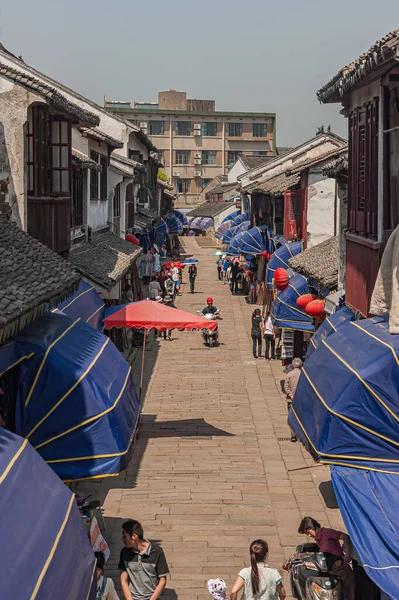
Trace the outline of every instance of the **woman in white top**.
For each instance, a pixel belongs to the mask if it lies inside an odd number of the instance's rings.
[[[275,358],[275,333],[274,328],[270,314],[270,312],[268,312],[264,320],[264,335],[266,346],[265,353],[265,357],[268,361]]]
[[[95,556],[97,560],[96,570],[97,582],[97,587],[96,600],[119,600],[119,596],[116,592],[113,580],[110,578],[104,576],[104,568],[105,560],[103,552],[95,552]]]
[[[284,600],[286,597],[286,593],[282,583],[282,579],[278,571],[268,566],[266,562],[268,554],[268,544],[263,540],[256,540],[250,544],[250,551],[251,567],[245,568],[241,570],[231,592],[230,600],[237,600],[238,592],[244,588],[244,594],[245,600]]]

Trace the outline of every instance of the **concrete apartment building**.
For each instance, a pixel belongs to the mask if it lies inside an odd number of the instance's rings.
[[[132,107],[130,102],[105,100],[106,108],[140,127],[150,138],[158,150],[158,157],[165,166],[165,170],[175,186],[178,198],[175,206],[195,205],[201,203],[201,192],[208,183],[220,173],[225,174],[239,156],[274,156],[276,149],[276,117],[275,113],[225,112],[215,111],[215,100],[198,100],[188,99],[186,93],[171,90],[158,93],[158,102],[134,102]]]

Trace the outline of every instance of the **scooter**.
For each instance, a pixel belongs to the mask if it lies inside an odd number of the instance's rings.
[[[339,578],[330,574],[331,570],[342,565],[342,559],[330,554],[320,552],[316,543],[307,543],[297,546],[295,554],[288,559],[283,568],[290,572],[290,579],[292,595],[296,600],[344,600],[343,584]]]
[[[202,336],[205,342],[209,347],[213,347],[215,345],[219,343],[219,331],[217,326],[216,328],[211,330],[207,329],[202,330]],[[196,312],[201,315],[205,318],[209,320],[216,320],[220,318],[220,314],[221,310],[219,309],[215,314],[210,313],[203,315],[201,310]]]

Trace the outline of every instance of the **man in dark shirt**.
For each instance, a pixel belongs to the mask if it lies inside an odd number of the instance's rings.
[[[231,269],[231,293],[237,293],[238,289],[238,278],[239,270],[240,270],[238,261],[237,261],[232,264]]]
[[[190,291],[192,294],[194,293],[195,279],[197,275],[197,269],[196,265],[192,264],[194,265],[190,265],[188,273],[189,273]]]
[[[166,586],[169,570],[163,550],[158,546],[152,545],[149,541],[144,538],[143,529],[141,525],[138,521],[131,519],[123,523],[122,528],[123,533],[122,538],[125,548],[121,549],[119,564],[119,568],[121,572],[120,578],[123,595],[125,600],[158,600]]]

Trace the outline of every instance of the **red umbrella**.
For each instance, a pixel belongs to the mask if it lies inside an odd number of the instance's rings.
[[[125,237],[126,240],[136,245],[140,245],[140,243],[139,239],[135,236],[131,234],[126,234]]]
[[[145,300],[129,304],[104,320],[104,325],[105,329],[117,328],[128,327],[126,328],[144,329],[144,338],[142,358],[142,365],[140,387],[140,398],[142,387],[146,338],[148,330],[155,329],[162,332],[163,331],[176,329],[180,330],[198,330],[205,329],[212,330],[217,327],[217,323],[200,316],[196,315],[149,300]]]

